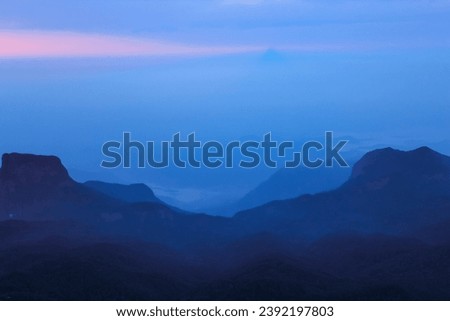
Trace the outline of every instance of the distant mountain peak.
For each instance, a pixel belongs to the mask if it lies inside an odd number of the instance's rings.
[[[72,183],[73,181],[70,177],[67,170],[63,165],[60,159],[55,156],[46,156],[29,154],[11,153],[2,155],[2,166],[0,170],[0,180],[4,182],[9,181],[17,184],[38,185],[44,184],[47,185],[59,185],[63,183]]]
[[[410,151],[402,151],[391,148],[378,149],[365,154],[355,165],[353,169],[350,181],[362,180],[365,181],[373,181],[383,179],[394,176],[398,176],[414,178],[438,178],[450,180],[450,157],[441,154],[428,147],[424,146]]]
[[[427,146],[422,146],[412,151],[413,152],[426,152],[437,153],[437,152]]]
[[[270,48],[266,50],[262,56],[262,61],[268,63],[272,63],[281,62],[285,60],[285,57],[278,51],[274,49]]]
[[[421,156],[436,157],[448,157],[444,155],[443,155],[432,149],[426,146],[423,146],[409,152],[417,156],[423,155]]]

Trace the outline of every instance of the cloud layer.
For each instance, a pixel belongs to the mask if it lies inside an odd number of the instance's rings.
[[[157,41],[145,38],[113,36],[109,35],[69,32],[28,31],[18,30],[10,30],[8,31],[0,31],[0,58],[28,58],[51,57],[102,57],[107,56],[116,57],[139,56],[201,56],[222,55],[255,52],[264,50],[263,48],[255,46],[204,46],[188,45],[166,42]]]

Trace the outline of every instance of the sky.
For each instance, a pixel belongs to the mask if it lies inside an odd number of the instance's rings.
[[[0,152],[14,151],[58,155],[80,181],[89,177],[122,182],[143,181],[168,197],[196,202],[215,199],[224,192],[237,198],[273,173],[269,169],[200,172],[185,170],[118,170],[106,172],[99,167],[102,158],[101,147],[105,141],[119,139],[124,131],[129,131],[138,140],[167,140],[177,131],[186,135],[194,130],[202,140],[229,140],[261,137],[270,130],[276,138],[299,141],[322,136],[325,130],[334,131],[337,136],[350,137],[349,150],[359,154],[382,145],[405,149],[428,145],[450,155],[448,128],[450,117],[450,1],[402,1],[258,0],[164,1],[104,0],[24,1],[0,1],[0,120]]]

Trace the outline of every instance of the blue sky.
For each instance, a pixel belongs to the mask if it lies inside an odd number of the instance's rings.
[[[221,191],[225,185],[236,195],[244,192],[269,175],[270,171],[260,170],[234,176],[217,172],[196,180],[191,178],[191,173],[172,171],[116,172],[100,173],[101,145],[107,140],[118,139],[124,131],[131,131],[136,139],[147,140],[168,139],[176,132],[188,133],[195,130],[202,139],[228,140],[259,136],[271,130],[278,139],[302,140],[322,135],[325,130],[335,131],[337,135],[355,137],[348,147],[361,152],[384,144],[402,148],[411,148],[426,144],[450,154],[448,127],[450,119],[450,1],[303,1],[273,0],[171,1],[0,1],[0,131],[2,152],[17,151],[60,155],[68,166],[80,172],[123,181],[141,181],[166,188],[173,195],[207,195],[213,181]]]

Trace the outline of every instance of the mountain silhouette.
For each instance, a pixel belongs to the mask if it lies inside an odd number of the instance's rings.
[[[359,231],[364,232],[402,234],[410,233],[418,229],[450,218],[450,158],[424,147],[408,152],[399,151],[389,148],[374,151],[367,154],[354,165],[350,179],[336,190],[312,195],[305,195],[289,200],[272,202],[256,208],[238,213],[235,218],[258,229],[268,229],[291,237],[302,235],[307,238],[315,238],[339,231]]]
[[[69,186],[74,184],[74,182],[70,177],[66,169],[62,164],[59,158],[52,156],[41,156],[26,154],[10,153],[12,154],[4,154],[2,158],[2,167],[0,171],[0,178],[3,184],[15,184],[10,188],[34,188],[37,186],[45,186],[53,188],[58,188],[64,186]]]
[[[231,211],[236,212],[252,208],[276,200],[283,200],[293,198],[305,194],[313,194],[326,191],[337,188],[345,182],[350,175],[351,169],[348,167],[331,167],[333,168],[323,167],[313,169],[302,167],[296,168],[284,168],[279,170],[233,205]]]
[[[2,159],[2,167],[0,171],[0,218],[32,221],[53,220],[68,220],[81,222],[102,228],[109,227],[114,228],[115,223],[123,221],[135,221],[138,210],[141,216],[151,216],[155,214],[171,216],[178,214],[158,200],[150,190],[143,189],[141,185],[137,185],[140,192],[145,191],[145,195],[136,194],[135,198],[150,197],[152,201],[143,202],[139,204],[133,205],[124,200],[132,194],[130,193],[121,197],[114,197],[113,187],[106,194],[86,185],[75,182],[69,175],[66,169],[57,157],[13,153],[15,154],[5,154]],[[104,191],[112,186],[100,183],[93,183],[98,188],[102,187]],[[123,187],[119,185],[119,189],[126,190],[131,187]]]
[[[275,201],[241,212],[230,218],[180,212],[159,201],[146,185],[120,185],[92,182],[81,184],[74,181],[57,157],[22,154],[4,154],[0,174],[0,299],[7,300],[283,300],[450,300],[450,288],[450,158],[425,147],[406,152],[387,148],[366,153],[354,166],[349,179],[337,188],[312,195],[308,194],[291,199]]]
[[[189,218],[157,200],[151,190],[142,185],[126,186],[97,183],[80,184],[72,180],[58,158],[54,157],[12,154],[4,154],[0,177],[1,217],[32,220],[67,219],[91,223],[101,228],[132,235],[145,235],[184,242],[188,239],[205,241],[206,235],[215,234],[214,242],[222,237],[230,239],[251,233],[270,232],[290,238],[305,240],[336,232],[345,231],[377,232],[399,234],[411,233],[426,226],[449,220],[450,196],[450,158],[426,148],[405,152],[388,148],[370,152],[355,164],[349,180],[337,189],[313,195],[303,195],[293,199],[273,202],[239,213],[230,220],[206,215],[193,215]],[[143,202],[129,203],[132,198]],[[202,236],[196,234],[201,228]],[[97,191],[101,188],[105,193]]]
[[[383,188],[384,185],[399,184],[403,184],[402,190],[414,188],[420,193],[427,193],[443,192],[448,193],[450,177],[450,157],[438,153],[427,147],[422,147],[409,152],[403,152],[388,148],[367,153],[354,167],[349,184],[356,186],[365,184],[365,188],[372,189]]]
[[[32,217],[35,219],[43,219],[50,216],[45,211],[47,207],[55,206],[59,203],[70,202],[76,203],[84,198],[83,192],[75,181],[71,179],[67,171],[57,157],[51,156],[40,156],[25,154],[12,153],[3,155],[2,160],[2,166],[0,170],[0,215],[3,219],[8,218],[26,219]]]
[[[220,224],[224,219],[203,214],[195,214],[180,210],[167,205],[152,197],[153,193],[140,185],[132,186],[117,186],[103,183],[85,184],[77,183],[71,178],[59,159],[53,156],[40,156],[25,154],[4,154],[0,176],[0,218],[4,220],[49,221],[67,221],[80,223],[105,234],[119,235],[123,237],[131,237],[148,241],[164,242],[173,246],[188,246],[204,242],[219,240],[221,236],[230,234],[230,224]],[[145,192],[145,196],[157,201],[129,202],[131,193],[137,190]],[[115,198],[116,188],[127,191],[129,195],[125,194]],[[102,192],[92,188],[94,184],[97,188],[101,185]],[[135,199],[143,198],[143,195],[135,194]]]

